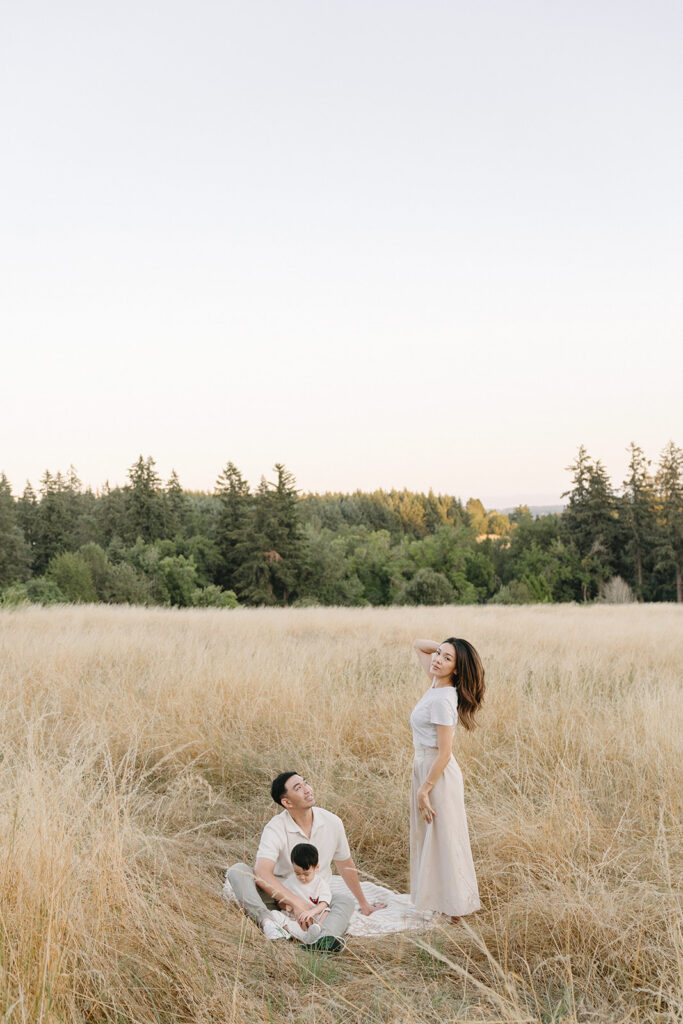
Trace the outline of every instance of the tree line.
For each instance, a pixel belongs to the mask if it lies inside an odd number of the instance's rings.
[[[683,601],[683,450],[670,441],[653,469],[640,446],[630,444],[627,477],[616,488],[603,466],[580,447],[572,464],[564,511],[534,518],[526,505],[511,513],[487,512],[480,500],[406,491],[300,494],[291,471],[277,462],[271,480],[263,478],[253,490],[232,461],[222,469],[212,493],[184,491],[175,472],[163,484],[153,458],[140,456],[127,471],[125,486],[84,489],[73,466],[65,473],[45,471],[37,494],[29,483],[17,499],[5,474],[0,475],[0,601],[5,605],[21,603],[101,602],[188,607],[224,607],[271,605],[350,605],[520,603],[606,600]]]

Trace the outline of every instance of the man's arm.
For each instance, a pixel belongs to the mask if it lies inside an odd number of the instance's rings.
[[[362,890],[357,869],[351,856],[346,859],[335,861],[338,871],[348,887],[359,903],[361,912],[364,916],[368,916],[377,910],[386,908],[386,904],[379,902],[370,904],[365,897]]]
[[[257,858],[254,873],[254,879],[258,887],[278,901],[286,900],[292,907],[297,917],[309,911],[311,905],[293,893],[284,886],[281,879],[277,878],[274,874],[275,861],[264,858]]]

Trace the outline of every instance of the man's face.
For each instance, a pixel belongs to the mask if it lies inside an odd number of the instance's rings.
[[[285,792],[282,798],[282,805],[289,811],[303,810],[312,807],[314,802],[314,796],[312,788],[300,775],[293,775],[287,781],[285,787]]]

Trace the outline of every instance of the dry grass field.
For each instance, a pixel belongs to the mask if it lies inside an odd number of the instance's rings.
[[[680,922],[683,608],[633,605],[578,607],[177,611],[105,607],[29,608],[0,612],[0,936],[1,1022],[142,1022],[149,1024],[270,1021],[276,1024],[500,1022],[667,1022],[681,1020],[683,959]],[[456,732],[483,909],[464,923],[377,939],[351,939],[344,955],[317,957],[292,943],[271,943],[219,894],[225,866],[238,859],[252,860],[262,825],[276,809],[268,795],[269,780],[280,770],[297,769],[314,783],[318,802],[343,816],[356,861],[366,876],[405,891],[408,871],[408,791],[412,751],[407,716],[426,683],[409,646],[414,635],[442,638],[454,632],[475,642],[486,664],[488,693],[476,733]]]

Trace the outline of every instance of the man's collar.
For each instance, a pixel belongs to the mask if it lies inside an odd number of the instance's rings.
[[[289,811],[285,807],[285,818],[284,818],[286,830],[290,832],[301,832],[304,836],[305,834],[303,830],[295,821],[292,817]],[[316,813],[315,815],[316,807],[312,807],[312,825],[311,834],[316,824]]]

